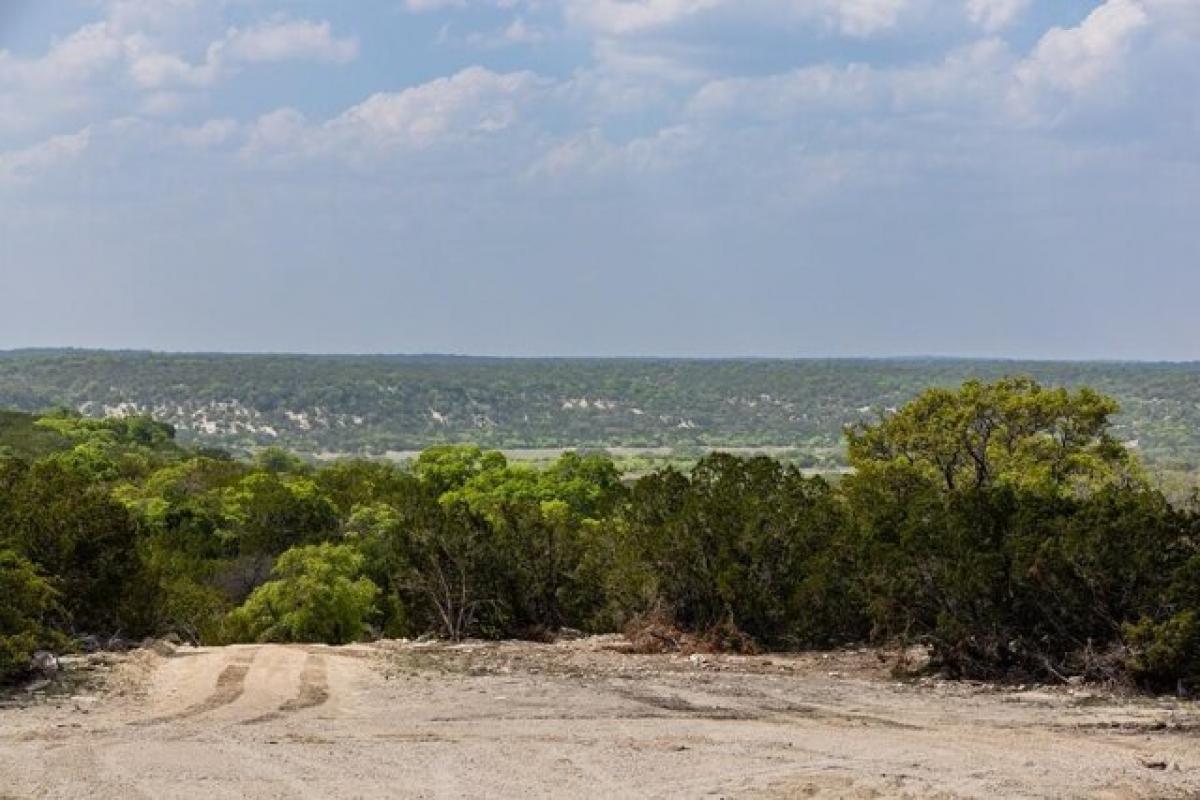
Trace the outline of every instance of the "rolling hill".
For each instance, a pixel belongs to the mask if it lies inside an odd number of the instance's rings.
[[[966,378],[1028,373],[1047,384],[1090,385],[1121,400],[1117,434],[1153,462],[1188,467],[1200,462],[1200,364],[1045,362],[938,359],[852,360],[510,359],[439,356],[341,356],[174,354],[129,351],[29,350],[0,352],[0,407],[34,411],[62,405],[92,417],[147,414],[176,426],[180,440],[238,449],[275,444],[307,452],[379,454],[456,441],[506,448],[780,446],[816,451],[839,447],[844,424],[878,416],[932,385],[955,385]]]

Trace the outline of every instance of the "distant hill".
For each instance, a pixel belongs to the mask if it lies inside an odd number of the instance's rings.
[[[416,449],[439,443],[470,441],[493,447],[656,446],[784,446],[815,450],[840,447],[842,425],[884,413],[931,385],[954,385],[966,378],[1028,373],[1047,384],[1090,385],[1121,400],[1118,434],[1156,463],[1200,464],[1200,364],[990,361],[945,359],[846,360],[517,359],[432,356],[327,356],[178,354],[84,351],[0,351],[0,406],[33,411],[63,405],[95,417],[148,413],[177,427],[180,439],[236,449],[275,444],[309,452],[368,453]]]

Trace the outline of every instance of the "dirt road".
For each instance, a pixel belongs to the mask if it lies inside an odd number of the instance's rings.
[[[939,682],[920,685],[890,681],[871,653],[752,658],[625,655],[614,650],[615,640],[594,639],[558,645],[503,644],[485,645],[388,644],[342,648],[282,646],[182,649],[166,658],[143,653],[119,667],[103,694],[51,697],[29,706],[0,708],[0,798],[237,798],[816,797],[1200,797],[1200,708],[1176,701],[1122,700],[1083,690],[1003,690]]]

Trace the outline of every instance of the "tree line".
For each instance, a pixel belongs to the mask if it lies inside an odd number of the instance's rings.
[[[94,417],[136,409],[177,426],[180,441],[244,450],[269,444],[309,452],[381,455],[390,450],[415,450],[443,444],[472,443],[494,448],[642,446],[694,447],[791,446],[819,459],[841,458],[842,426],[897,408],[932,386],[951,388],[968,379],[996,380],[1013,373],[1028,374],[1049,385],[1092,386],[1121,400],[1114,431],[1157,466],[1194,471],[1200,463],[1200,365],[1096,362],[1022,362],[952,359],[689,360],[685,359],[511,359],[439,357],[180,354],[62,350],[0,352],[0,405],[33,411],[61,404]]]
[[[428,448],[408,467],[361,459],[314,466],[280,449],[266,449],[249,461],[177,444],[172,427],[146,418],[91,420],[69,413],[0,415],[0,655],[0,676],[17,676],[37,648],[63,649],[84,634],[159,635],[172,632],[196,642],[341,641],[417,635],[546,638],[565,627],[605,633],[654,620],[716,648],[767,649],[825,648],[850,643],[925,643],[937,668],[959,677],[1126,680],[1153,689],[1200,689],[1200,542],[1194,503],[1171,503],[1150,483],[1137,457],[1111,434],[1116,402],[1090,389],[1046,388],[1027,377],[931,389],[887,416],[846,429],[852,473],[833,483],[769,458],[711,454],[687,472],[667,468],[627,481],[605,454],[568,453],[543,470],[507,462],[502,454],[466,444]]]

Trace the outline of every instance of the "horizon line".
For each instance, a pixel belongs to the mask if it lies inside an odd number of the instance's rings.
[[[1011,356],[930,353],[874,355],[683,355],[661,354],[636,355],[620,354],[559,355],[553,354],[527,355],[511,355],[441,352],[256,350],[183,350],[125,347],[36,346],[32,347],[0,348],[0,356],[73,354],[145,355],[173,357],[273,357],[318,358],[490,360],[497,361],[655,361],[710,362],[834,362],[838,361],[873,362],[932,361],[994,363],[1176,365],[1183,366],[1200,364],[1200,359]]]

